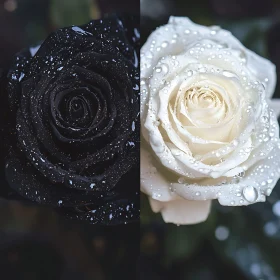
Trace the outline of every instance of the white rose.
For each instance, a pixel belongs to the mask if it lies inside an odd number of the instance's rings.
[[[236,206],[265,201],[265,197],[270,194],[280,175],[280,152],[279,129],[275,108],[280,108],[279,101],[270,102],[276,83],[275,66],[269,61],[246,49],[231,33],[216,26],[206,27],[193,23],[187,18],[171,17],[168,24],[157,29],[150,36],[141,51],[141,129],[143,138],[141,146],[141,190],[148,195],[153,212],[161,212],[165,221],[180,224],[189,224],[204,221],[208,215],[212,199],[217,199],[223,205]]]

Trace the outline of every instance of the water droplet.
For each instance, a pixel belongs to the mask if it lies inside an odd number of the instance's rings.
[[[158,73],[162,72],[162,68],[161,67],[157,67],[156,66],[155,71]]]
[[[263,123],[267,123],[269,120],[270,119],[266,116],[262,116],[261,119],[261,120]]]
[[[192,70],[188,70],[187,72],[187,76],[190,77],[193,75],[193,71]]]
[[[196,196],[200,196],[201,193],[200,192],[196,192],[195,194]]]
[[[257,200],[258,196],[258,191],[254,188],[256,187],[248,186],[243,189],[243,195],[245,199],[249,202],[255,202]]]
[[[238,145],[238,141],[237,140],[233,140],[232,143],[233,146],[237,146]]]
[[[230,78],[234,78],[237,77],[236,74],[232,73],[234,72],[227,71],[223,71],[222,74],[226,77]]]
[[[147,58],[151,59],[152,57],[153,59],[153,53],[149,51],[148,50],[145,54]]]
[[[165,41],[161,44],[162,48],[166,48],[167,47],[169,43],[166,41]]]
[[[266,195],[269,196],[271,194],[272,190],[271,188],[267,188],[265,192]]]
[[[185,178],[184,177],[180,177],[178,180],[178,183],[183,184],[185,182]]]
[[[211,35],[215,35],[221,30],[220,26],[213,26],[211,27],[210,28],[210,33]]]
[[[162,65],[161,63],[161,68],[162,72],[166,75],[169,71],[169,66],[167,64],[163,63]]]
[[[273,181],[270,177],[267,181],[268,184],[271,184]]]

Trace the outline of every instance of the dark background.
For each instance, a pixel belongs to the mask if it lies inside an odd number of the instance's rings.
[[[187,226],[179,226],[163,223],[161,215],[152,213],[146,197],[141,197],[141,255],[139,267],[141,268],[141,280],[167,280],[171,279],[190,280],[280,280],[280,222],[279,217],[280,181],[274,190],[265,203],[259,203],[246,207],[222,207],[214,200],[211,214],[206,222],[197,225]],[[257,53],[270,59],[277,66],[278,76],[280,82],[280,0],[257,1],[251,0],[212,0],[208,1],[200,0],[141,0],[141,39],[143,44],[150,33],[158,26],[166,24],[170,15],[179,16],[188,16],[191,20],[204,25],[219,25],[229,30],[246,46]],[[279,82],[274,97],[280,98]]]
[[[103,227],[68,221],[48,208],[31,206],[18,201],[1,199],[1,193],[6,192],[7,186],[3,178],[3,167],[1,164],[0,175],[0,279],[6,280],[87,280],[120,279],[136,279],[136,261],[139,255],[139,223],[121,226]],[[9,65],[14,54],[23,48],[36,45],[46,38],[49,33],[60,27],[83,24],[100,17],[106,13],[140,13],[139,0],[122,1],[104,0],[99,1],[95,0],[0,0],[0,68],[8,69]],[[0,156],[2,164],[5,152],[0,145]],[[1,123],[5,123],[5,117],[0,111]]]

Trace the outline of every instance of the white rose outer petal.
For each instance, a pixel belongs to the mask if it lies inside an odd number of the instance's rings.
[[[149,196],[159,201],[169,201],[174,199],[178,199],[178,196],[172,192],[170,187],[171,179],[169,180],[162,175],[158,170],[155,165],[156,165],[156,161],[152,162],[153,161],[152,156],[145,148],[146,147],[141,147],[140,161],[141,183],[141,190]]]
[[[276,116],[279,116],[280,114],[280,99],[271,99],[273,100],[269,100],[268,103],[269,105],[273,110]]]
[[[210,201],[217,198],[222,205],[246,205],[263,201],[270,194],[280,175],[280,152],[279,127],[276,116],[280,114],[280,100],[270,100],[273,94],[276,82],[275,65],[247,49],[229,32],[218,27],[206,27],[193,23],[187,18],[171,17],[168,24],[159,28],[151,34],[141,51],[141,112],[142,134],[146,143],[141,146],[141,190],[150,197],[150,203],[154,212],[161,212],[165,221],[177,224],[190,224],[200,222],[207,218],[210,208]]]
[[[164,202],[156,200],[150,198],[150,203],[152,210],[156,213],[161,212],[163,219],[166,223],[174,223],[180,225],[190,224],[194,224],[202,222],[206,220],[209,214],[211,205],[211,200],[205,201],[196,201],[186,200],[180,199],[180,200]]]

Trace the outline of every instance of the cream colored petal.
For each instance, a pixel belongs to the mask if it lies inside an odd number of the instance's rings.
[[[248,67],[251,72],[262,82],[266,83],[266,91],[268,98],[272,97],[275,89],[276,83],[276,69],[275,65],[268,60],[260,56],[243,46],[241,42],[231,34],[231,32],[222,29],[218,27],[209,27],[196,24],[191,21],[187,18],[183,17],[170,17],[168,26],[172,25],[177,32],[182,31],[178,34],[183,34],[182,26],[197,31],[196,37],[200,36],[206,39],[214,40],[222,45],[226,45],[230,49],[236,49],[239,53],[240,56],[245,58],[244,64]]]
[[[211,200],[203,201],[197,201],[183,200],[183,199],[165,202],[158,201],[150,198],[150,203],[151,207],[154,212],[161,212],[163,219],[166,223],[173,223],[177,225],[197,224],[206,220],[210,212]]]

